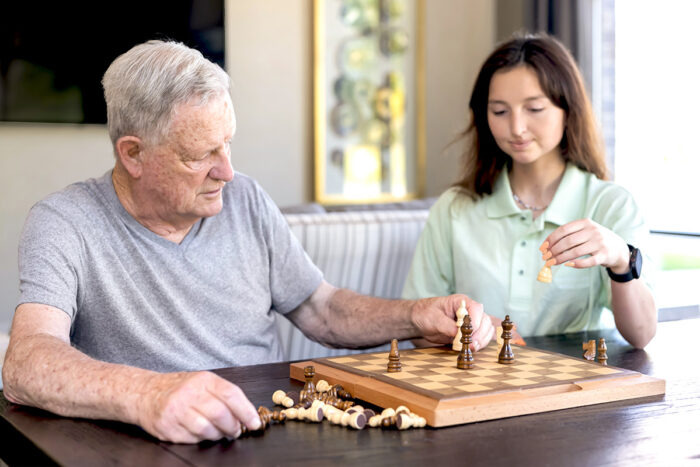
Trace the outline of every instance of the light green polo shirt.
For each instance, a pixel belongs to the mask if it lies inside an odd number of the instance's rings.
[[[496,182],[493,193],[474,200],[453,188],[444,193],[432,208],[426,225],[420,237],[403,291],[404,298],[417,298],[462,293],[483,304],[486,313],[503,318],[508,313],[522,336],[554,334],[600,329],[614,326],[610,309],[610,280],[604,267],[579,269],[558,265],[552,267],[553,283],[538,282],[537,276],[544,263],[538,248],[549,234],[560,225],[583,218],[589,218],[615,232],[628,243],[640,248],[645,257],[642,278],[650,287],[652,266],[646,252],[649,232],[637,205],[629,192],[614,183],[597,179],[594,175],[568,164],[555,196],[547,209],[535,220],[531,210],[520,210],[513,200],[507,172],[503,171]]]

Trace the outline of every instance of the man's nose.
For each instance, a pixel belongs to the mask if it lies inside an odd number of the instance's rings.
[[[210,177],[217,180],[221,180],[225,182],[230,182],[234,176],[234,172],[231,161],[230,147],[226,146],[225,150],[221,151],[217,158],[217,162],[212,168],[209,173]]]

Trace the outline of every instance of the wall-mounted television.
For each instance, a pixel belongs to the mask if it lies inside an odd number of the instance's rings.
[[[201,51],[206,57],[224,67],[224,0],[122,0],[114,2],[69,1],[16,1],[2,2],[0,9],[0,122],[106,123],[106,111],[101,84],[102,76],[111,62],[134,45],[150,39],[170,39],[182,42]]]

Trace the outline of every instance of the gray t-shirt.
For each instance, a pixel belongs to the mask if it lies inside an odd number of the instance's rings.
[[[239,172],[223,191],[224,208],[218,215],[200,220],[179,245],[152,233],[127,213],[116,196],[109,171],[104,176],[71,185],[36,204],[28,215],[19,245],[20,303],[37,303],[49,305],[65,311],[72,319],[71,340],[73,346],[96,359],[160,371],[198,370],[279,361],[283,356],[274,324],[274,311],[284,314],[294,309],[313,293],[321,283],[322,274],[313,264],[289,229],[279,210],[255,181]]]

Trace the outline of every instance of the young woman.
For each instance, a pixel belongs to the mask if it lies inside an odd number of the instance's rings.
[[[572,56],[560,42],[547,35],[516,37],[497,48],[482,65],[470,101],[472,122],[463,135],[470,138],[461,179],[436,202],[420,239],[404,289],[405,299],[463,292],[484,305],[485,312],[499,322],[508,313],[522,336],[595,330],[605,326],[607,310],[612,310],[614,322],[623,337],[634,346],[642,349],[656,333],[656,307],[647,281],[651,267],[640,268],[648,229],[632,196],[624,189],[607,180],[604,155],[583,81]],[[536,279],[546,260],[552,271],[552,283],[541,282]]]

